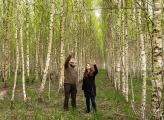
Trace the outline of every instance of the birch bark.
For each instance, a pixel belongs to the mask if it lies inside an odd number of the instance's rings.
[[[44,89],[46,80],[49,67],[51,55],[52,42],[53,36],[53,23],[54,9],[54,0],[51,0],[51,8],[50,17],[50,21],[49,36],[48,50],[47,57],[44,71],[43,72],[43,76],[42,81],[39,92],[38,101],[42,102],[42,93]]]
[[[27,99],[26,96],[25,83],[25,73],[24,60],[24,54],[23,41],[23,32],[22,34],[23,30],[22,28],[23,26],[23,19],[22,10],[20,13],[20,39],[21,53],[21,58],[22,62],[21,60],[22,63],[22,67],[21,65],[22,69],[22,80],[23,94],[24,101],[25,103]],[[18,6],[23,6],[21,4]]]
[[[7,86],[7,82],[9,77],[8,72],[9,74],[9,37],[8,33],[9,29],[8,26],[9,28],[9,1],[7,1],[6,5],[7,3],[6,14],[6,22],[5,20],[6,24],[5,23],[6,27],[5,25],[6,29],[5,34],[6,32],[5,39],[5,53],[4,66],[5,66],[4,69],[4,88],[8,87]]]
[[[11,107],[13,107],[14,97],[16,85],[17,80],[17,76],[19,65],[19,49],[18,34],[18,17],[17,4],[17,0],[14,0],[15,4],[14,2],[15,10],[15,30],[16,28],[15,34],[16,48],[16,64],[15,73],[14,80],[14,84],[12,92],[11,103]]]
[[[60,59],[60,74],[59,85],[58,92],[62,92],[64,89],[64,59],[65,61],[64,52],[65,54],[64,47],[64,31],[65,33],[64,28],[65,19],[64,12],[64,0],[61,0],[61,27],[60,25],[61,29],[61,52],[60,56],[61,54]]]
[[[142,81],[142,94],[141,103],[140,114],[141,112],[140,117],[141,119],[144,120],[146,119],[145,113],[146,105],[146,52],[145,52],[146,50],[145,45],[146,47],[145,42],[145,38],[144,40],[145,33],[144,28],[145,28],[144,23],[145,21],[144,22],[144,17],[143,13],[144,14],[143,12],[146,10],[142,11],[139,9],[138,12],[139,13],[138,20],[139,26],[137,26],[141,28],[139,29],[138,27],[138,29],[140,32],[140,42],[141,54],[140,52],[141,58],[141,69],[142,79],[141,77]],[[142,0],[141,5],[143,8],[145,7],[143,2]]]
[[[153,31],[152,35],[153,49],[153,75],[152,86],[153,88],[151,101],[152,109],[151,107],[152,113],[152,119],[155,120],[163,120],[163,105],[162,98],[163,92],[162,75],[162,46],[163,48],[162,39],[162,6],[162,1],[160,0],[154,0],[153,3]]]
[[[126,8],[125,12],[124,16],[125,14],[125,29],[124,27],[125,31],[125,98],[127,103],[128,101],[128,94],[129,88],[128,75],[129,77],[128,72],[129,74],[128,69],[128,57],[129,59],[128,54],[129,56],[128,49],[128,42],[129,44],[128,39],[128,17],[127,19],[128,15],[127,17],[128,12]],[[124,1],[125,7],[127,7],[127,1],[126,0]]]
[[[116,31],[116,35],[115,50],[115,61],[116,59],[115,66],[115,76],[114,74],[115,78],[115,87],[117,91],[120,91],[120,49],[119,44],[120,46],[119,42],[120,44],[120,16],[118,13],[117,20]],[[117,12],[119,12],[120,8],[120,3],[121,5],[120,1],[117,1],[118,7]]]
[[[28,0],[26,0],[26,43],[27,41],[26,50],[26,81],[28,84],[29,80],[29,70],[30,72],[29,68],[30,70],[29,65],[29,15],[28,4]]]

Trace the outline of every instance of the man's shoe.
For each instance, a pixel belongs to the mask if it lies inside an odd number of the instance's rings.
[[[86,113],[90,113],[91,112],[87,110]]]

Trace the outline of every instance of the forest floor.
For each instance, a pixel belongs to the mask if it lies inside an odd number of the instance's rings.
[[[69,102],[69,107],[70,107],[69,111],[64,111],[63,106],[64,95],[61,93],[58,94],[58,84],[57,80],[51,80],[51,88],[50,92],[51,97],[50,100],[48,99],[49,83],[47,80],[46,85],[43,94],[43,102],[38,102],[38,93],[40,86],[40,82],[38,83],[30,83],[26,85],[26,89],[28,102],[24,105],[23,98],[23,92],[21,82],[21,78],[19,78],[18,84],[16,88],[15,95],[14,108],[10,109],[10,103],[11,95],[12,91],[13,81],[11,80],[8,88],[4,89],[7,91],[7,95],[5,99],[6,100],[0,100],[0,120],[138,120],[138,117],[134,115],[130,102],[126,102],[124,97],[119,93],[115,90],[112,84],[108,78],[105,70],[100,70],[97,76],[96,75],[97,94],[96,98],[97,108],[97,112],[86,113],[85,98],[83,93],[81,90],[82,83],[78,83],[77,86],[77,106],[76,110],[71,108],[70,99]],[[134,107],[138,110],[139,110],[139,106],[140,104],[136,102]],[[0,83],[0,91],[4,90],[2,86],[3,86],[3,83]],[[138,95],[140,95],[141,91],[142,90],[138,89]],[[135,99],[141,100],[140,99],[136,97]]]

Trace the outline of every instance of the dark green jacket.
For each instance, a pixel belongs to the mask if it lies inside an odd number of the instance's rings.
[[[75,66],[71,66],[69,63],[70,59],[71,59],[71,55],[69,55],[66,60],[64,66],[64,83],[70,83],[68,84],[76,85],[77,77],[77,69],[76,71]]]

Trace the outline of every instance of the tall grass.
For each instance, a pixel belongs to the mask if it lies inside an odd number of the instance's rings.
[[[96,98],[97,108],[97,112],[94,112],[91,108],[91,113],[85,113],[86,109],[85,102],[85,98],[82,92],[81,91],[81,84],[83,83],[78,83],[77,86],[78,90],[77,95],[77,109],[72,109],[71,107],[71,103],[69,100],[69,107],[70,107],[69,111],[64,111],[63,108],[63,100],[64,98],[63,93],[58,93],[58,81],[54,80],[51,80],[51,98],[49,101],[48,96],[48,82],[47,80],[46,85],[43,94],[43,98],[44,98],[42,103],[37,102],[39,88],[40,86],[40,79],[38,83],[35,83],[37,82],[27,84],[26,87],[27,96],[28,100],[26,104],[24,103],[23,102],[23,97],[21,77],[19,75],[18,80],[17,87],[15,92],[14,109],[10,109],[10,102],[13,83],[13,77],[9,82],[9,86],[6,90],[7,92],[7,96],[4,101],[0,101],[0,120],[14,120],[12,119],[18,120],[16,119],[23,120],[56,120],[122,120],[138,120],[137,116],[135,116],[131,107],[130,100],[131,102],[131,92],[129,92],[129,102],[126,102],[124,97],[120,93],[116,91],[108,78],[105,70],[99,70],[99,72],[95,80],[97,88],[97,94]],[[135,104],[135,109],[138,113],[140,108],[141,94],[142,87],[142,83],[143,82],[134,80],[133,83],[134,87],[135,101],[134,106]],[[151,89],[147,89],[147,102],[148,106],[150,105],[151,101]],[[34,77],[35,76],[30,76],[30,80],[31,82]],[[147,116],[150,116],[150,111],[148,110]],[[0,84],[0,88],[4,85]],[[149,85],[148,88],[150,87]]]

